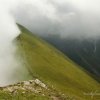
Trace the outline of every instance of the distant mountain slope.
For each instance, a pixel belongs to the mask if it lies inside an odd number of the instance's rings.
[[[63,93],[67,96],[76,98],[78,100],[91,100],[91,97],[89,96],[84,95],[84,91],[86,93],[93,91],[100,90],[100,84],[96,81],[90,76],[84,71],[86,70],[81,69],[81,67],[74,63],[67,57],[59,51],[49,44],[45,42],[45,41],[34,35],[29,31],[27,29],[20,25],[18,25],[21,32],[20,36],[16,40],[18,48],[18,53],[21,53],[22,59],[24,60],[25,66],[29,71],[31,76],[36,77],[37,77],[43,81],[45,83],[50,86],[51,86],[57,90]]]
[[[91,39],[86,40],[88,39],[82,39],[84,40],[77,39],[61,38],[58,36],[50,35],[52,36],[48,36],[44,38],[47,41],[53,45],[65,54],[74,61],[80,65],[91,73],[92,73],[94,78],[96,78],[99,82],[100,80],[100,41],[99,39],[95,40]]]

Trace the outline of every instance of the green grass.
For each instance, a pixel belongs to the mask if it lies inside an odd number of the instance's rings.
[[[30,92],[29,90],[28,92],[22,93],[22,91],[20,90],[17,91],[17,93],[11,93],[8,91],[5,92],[5,91],[0,90],[0,100],[52,100],[52,97],[51,96],[52,96],[52,94],[53,94],[54,97],[56,97],[57,96],[58,99],[61,98],[61,100],[65,100],[64,97],[62,97],[59,95],[55,91],[52,91],[52,93],[50,93],[51,91],[48,91],[48,90],[42,90],[41,93],[34,93],[34,92]],[[54,94],[53,94],[54,93]],[[44,94],[44,95],[43,95]]]
[[[25,28],[19,25],[20,31],[21,29],[21,33],[20,35],[17,39],[18,53],[23,57],[24,65],[28,70],[29,71],[31,76],[34,77],[36,77],[40,79],[45,83],[51,87],[52,87],[58,91],[65,94],[67,96],[76,98],[78,100],[90,100],[92,99],[88,96],[86,96],[82,93],[86,92],[89,92],[93,91],[100,90],[100,84],[89,75],[85,70],[81,69],[81,67],[71,61],[68,57],[64,56],[64,54],[59,51],[49,44],[44,41],[38,37],[34,35],[33,35]]]
[[[19,93],[15,95],[13,94],[9,94],[9,92],[2,92],[1,90],[0,95],[0,100],[52,100],[47,96],[38,95],[33,93],[28,93],[22,94],[21,91],[17,92]]]

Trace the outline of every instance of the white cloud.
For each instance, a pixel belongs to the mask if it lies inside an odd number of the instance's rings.
[[[11,1],[13,0],[0,0],[0,86],[10,84],[10,83],[16,81],[11,79],[12,75],[13,74],[15,69],[16,69],[18,61],[17,60],[15,56],[14,55],[16,46],[15,48],[15,46],[12,42],[14,38],[16,38],[19,34],[20,32],[17,27],[16,24],[15,20],[10,12],[13,6],[15,6],[12,4],[16,4],[15,5],[17,4]]]
[[[85,37],[86,34],[86,37],[95,37],[99,36],[100,30],[99,31],[100,21],[100,1],[98,0],[25,0],[21,0],[22,3],[20,3],[18,8],[15,8],[17,9],[13,11],[16,19],[17,19],[18,22],[26,26],[32,30],[34,32],[41,34],[61,34],[61,36],[68,36],[70,35],[76,37]]]

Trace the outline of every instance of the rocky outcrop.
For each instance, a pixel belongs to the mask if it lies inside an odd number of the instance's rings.
[[[56,91],[52,89],[47,87],[47,85],[46,85],[41,81],[39,79],[35,79],[33,80],[25,81],[21,82],[11,85],[5,87],[1,87],[0,90],[1,91],[6,92],[4,93],[9,93],[11,95],[18,95],[20,91],[22,95],[23,94],[27,95],[27,93],[31,93],[29,94],[33,93],[37,95],[45,96],[49,98],[51,99],[49,100],[66,100],[62,98],[61,95],[57,94],[59,93],[57,92]]]

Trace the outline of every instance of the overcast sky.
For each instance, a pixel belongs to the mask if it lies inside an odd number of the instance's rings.
[[[12,17],[14,21],[15,21],[27,27],[33,32],[39,34],[44,34],[42,35],[51,34],[59,34],[63,37],[69,37],[67,36],[78,37],[98,37],[100,34],[100,0],[0,0],[1,1],[0,6],[2,6],[2,8],[0,9],[5,9],[9,11],[0,11],[2,12],[0,13],[4,12],[10,15],[9,17]],[[2,21],[6,19],[7,15],[3,20]]]
[[[36,33],[47,35],[45,34],[61,34],[62,37],[68,37],[69,35],[75,37],[95,37],[99,36],[100,32],[100,1],[98,0],[24,0],[22,4],[21,1],[16,8],[15,8],[13,12],[14,16],[16,19],[16,21],[27,27],[32,31]]]

